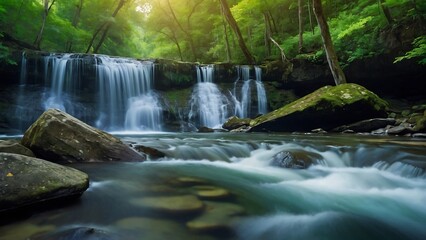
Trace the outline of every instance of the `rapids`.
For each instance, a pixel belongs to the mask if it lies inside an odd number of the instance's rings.
[[[90,187],[78,202],[57,208],[53,207],[37,212],[27,218],[0,226],[0,239],[48,239],[62,232],[70,231],[77,227],[93,227],[111,239],[406,239],[426,239],[426,229],[423,225],[426,221],[426,142],[421,139],[344,135],[252,134],[227,134],[219,133],[209,134],[161,133],[143,134],[115,133],[128,144],[152,147],[166,154],[166,158],[152,159],[142,163],[130,163],[76,164],[72,166],[88,173],[91,180]],[[191,214],[172,215],[158,212],[133,204],[140,198],[189,194],[193,194],[197,186],[180,185],[177,179],[184,178],[197,179],[203,184],[226,189],[233,197],[219,200],[219,203],[231,203],[242,207],[245,213],[230,217],[227,221],[230,231],[217,230],[204,232],[190,231],[187,223],[198,217]],[[281,151],[302,152],[314,155],[313,165],[306,169],[287,169],[270,166],[271,159]],[[77,239],[68,235],[68,239]],[[206,204],[210,202],[201,198]]]

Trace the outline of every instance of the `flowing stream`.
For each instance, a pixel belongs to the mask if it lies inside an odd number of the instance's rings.
[[[98,238],[89,239],[410,239],[426,239],[426,229],[424,225],[426,221],[426,141],[415,139],[344,135],[330,136],[326,135],[242,134],[184,134],[164,133],[140,135],[118,135],[122,140],[130,144],[152,147],[164,153],[165,157],[140,163],[73,164],[72,166],[88,173],[91,180],[90,187],[76,203],[39,212],[26,219],[0,226],[0,239],[82,239],[85,227],[94,228]],[[157,211],[140,203],[148,200],[190,195],[203,203],[205,209],[200,212],[178,213]],[[310,158],[313,164],[308,169],[290,169],[271,166],[272,158],[283,151]],[[224,198],[213,198],[214,194],[205,194],[206,189],[208,193],[227,192]]]

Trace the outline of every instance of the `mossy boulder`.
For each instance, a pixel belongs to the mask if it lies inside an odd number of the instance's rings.
[[[92,127],[75,118],[68,114],[56,109],[49,109],[40,116],[36,121],[25,133],[22,139],[21,144],[32,150],[37,157],[54,162],[91,162],[114,161],[143,161],[145,158],[119,140],[119,139],[107,133]]]
[[[252,119],[246,118],[242,118],[244,119],[239,118],[236,116],[231,116],[222,126],[222,128],[229,130],[233,130],[241,127],[245,127],[250,125],[250,120]]]
[[[367,119],[385,117],[388,104],[376,95],[360,85],[354,84],[344,84],[336,86],[325,86],[306,96],[269,113],[252,120],[250,123],[251,128],[250,131],[274,131],[278,132],[307,131],[318,128],[329,130],[339,126]]]
[[[14,209],[51,200],[75,196],[79,196],[88,188],[89,183],[88,175],[78,170],[72,168],[59,165],[54,163],[39,159],[11,153],[0,153],[0,212]]]

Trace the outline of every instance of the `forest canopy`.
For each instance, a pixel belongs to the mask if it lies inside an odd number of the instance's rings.
[[[289,58],[304,57],[314,60],[324,57],[320,35],[312,9],[312,2],[308,0],[126,0],[1,0],[0,5],[0,39],[11,38],[40,50],[54,52],[68,52],[97,53],[142,58],[166,58],[187,61],[209,62],[228,61],[237,63],[247,61],[241,49],[238,36],[226,15],[226,10],[221,3],[226,2],[241,33],[242,40],[253,57],[258,62],[270,59],[279,59],[281,53],[278,44]],[[345,64],[361,58],[370,57],[387,51],[392,44],[392,39],[403,41],[398,31],[403,25],[412,28],[412,32],[404,34],[412,36],[409,43],[410,49],[404,49],[397,61],[414,58],[422,63],[426,63],[425,32],[417,29],[424,25],[426,14],[426,2],[411,0],[322,0],[324,10],[339,59]],[[9,47],[4,42],[0,44],[0,59],[7,60]]]

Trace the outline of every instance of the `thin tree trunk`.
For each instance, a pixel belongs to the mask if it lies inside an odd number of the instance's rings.
[[[346,78],[339,64],[337,56],[334,48],[326,19],[323,13],[322,5],[321,0],[313,0],[313,9],[318,23],[322,38],[324,47],[326,54],[328,63],[334,79],[336,85],[346,83]]]
[[[388,6],[386,5],[385,0],[379,0],[379,4],[383,12],[388,23],[389,24],[393,24],[394,22],[392,15]]]
[[[191,35],[188,31],[184,29],[182,25],[178,20],[174,11],[169,0],[167,0],[167,2],[168,6],[173,18],[178,26],[185,35],[189,43],[194,59],[192,60],[197,61],[198,57],[196,51],[194,42]],[[198,4],[194,6],[194,7],[191,14],[191,16],[193,12]]]
[[[78,24],[80,19],[82,9],[84,0],[80,0],[80,1],[76,8],[76,11],[73,18],[72,22],[72,26],[77,29]],[[66,50],[67,52],[71,52],[72,50],[73,40],[73,36],[71,36],[71,39],[67,41],[66,46]]]
[[[226,23],[225,14],[224,16],[223,6],[221,6],[222,20],[222,22],[224,30],[225,42],[226,46],[227,62],[230,62],[231,60],[231,51],[229,42],[228,33],[228,29]]]
[[[224,12],[226,18],[229,25],[230,25],[234,32],[237,36],[239,45],[246,59],[249,64],[255,64],[255,59],[254,59],[246,45],[236,21],[233,16],[226,0],[219,0],[222,5]]]
[[[98,43],[95,47],[93,52],[96,53],[97,53],[105,40],[111,26],[111,23],[107,22],[104,22],[95,32],[93,36],[86,51],[86,53],[88,53],[92,47],[96,38],[99,33],[103,30],[103,32],[101,38]],[[123,6],[127,3],[127,0],[119,0],[118,4],[112,15],[112,18],[115,18],[118,13]]]
[[[275,20],[272,15],[270,11],[268,9],[267,13],[269,17],[270,21],[271,31],[272,29],[274,33],[278,33],[278,30],[276,25]]]
[[[171,31],[173,30],[169,28],[169,29],[172,33],[172,36],[168,35],[168,34],[162,31],[158,31],[163,34],[169,38],[174,42],[177,47],[179,56],[181,61],[183,61],[183,57],[180,45],[177,38],[176,37],[175,33],[173,32],[175,31]]]
[[[270,22],[269,15],[266,13],[264,13],[265,30],[265,37],[264,35],[265,40],[265,44],[267,56],[270,56],[271,54],[271,46],[270,39],[272,36]]]
[[[312,18],[311,9],[312,11],[311,6],[311,1],[313,0],[309,0],[307,1],[308,3],[308,10],[309,16],[310,26],[312,33],[313,36],[315,34],[314,29]]]
[[[44,9],[42,17],[42,25],[33,44],[35,48],[40,49],[40,46],[42,39],[47,18],[51,8],[55,2],[57,0],[53,0],[51,4],[49,6],[49,0],[44,0]]]
[[[283,48],[271,37],[270,38],[270,39],[277,47],[280,51],[282,60],[283,63],[288,62],[288,60],[286,56]]]
[[[89,43],[88,47],[86,51],[86,53],[89,53],[91,48],[92,48],[93,45],[96,38],[99,33],[107,24],[107,22],[105,22],[99,27],[98,28],[93,35]]]
[[[299,29],[299,41],[298,52],[301,53],[302,53],[303,49],[303,31],[304,33],[303,24],[303,6],[302,0],[298,0],[298,11]]]

